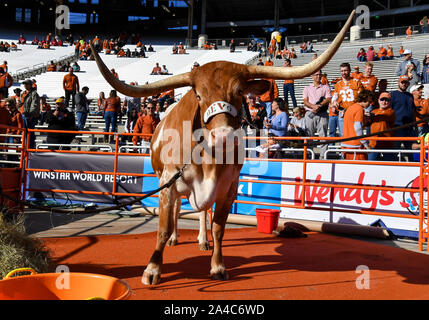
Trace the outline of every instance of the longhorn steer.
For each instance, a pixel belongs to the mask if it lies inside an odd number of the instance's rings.
[[[187,86],[193,87],[176,105],[171,108],[156,129],[151,141],[151,158],[152,166],[162,185],[169,181],[179,170],[183,169],[183,175],[170,186],[159,192],[159,222],[156,248],[144,272],[142,280],[144,284],[156,284],[160,282],[163,251],[177,225],[177,217],[180,210],[181,196],[186,196],[194,209],[198,211],[204,211],[210,208],[216,203],[212,224],[213,249],[210,274],[215,279],[224,280],[228,278],[223,259],[221,247],[226,221],[236,195],[242,162],[238,158],[243,146],[242,141],[233,140],[236,131],[240,128],[241,120],[239,116],[242,104],[242,97],[247,93],[263,94],[268,88],[268,81],[252,79],[295,79],[309,76],[327,64],[339,47],[352,21],[354,15],[353,11],[343,28],[329,47],[319,58],[304,66],[285,68],[258,66],[250,66],[222,61],[208,63],[187,73],[170,77],[153,83],[137,87],[128,85],[115,79],[91,45],[98,66],[105,79],[117,90],[125,95],[139,97],[153,95],[166,90]],[[198,138],[193,137],[196,130],[204,128],[201,136],[206,143],[206,147],[198,148]],[[199,241],[203,247],[207,245],[204,232],[200,232]],[[224,161],[232,154],[235,160],[231,164]],[[174,234],[171,243],[175,242]]]

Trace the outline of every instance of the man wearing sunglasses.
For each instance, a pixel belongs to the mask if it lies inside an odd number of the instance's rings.
[[[414,122],[418,110],[416,108],[414,101],[413,95],[407,91],[410,81],[409,77],[405,75],[401,75],[398,80],[398,90],[395,90],[390,93],[392,101],[391,102],[392,107],[395,112],[396,116],[395,123],[395,127],[401,126],[407,124]],[[395,131],[395,137],[413,137],[417,136],[414,125],[413,126],[402,129]],[[395,149],[402,149],[400,148],[408,149],[412,148],[412,141],[396,141],[395,144]],[[409,154],[407,159],[413,159],[411,158]]]

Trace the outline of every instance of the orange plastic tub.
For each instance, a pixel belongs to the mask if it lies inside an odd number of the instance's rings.
[[[35,274],[16,277],[0,280],[0,300],[120,300],[127,299],[130,294],[130,289],[127,283],[119,279],[112,277],[103,275],[86,273],[77,273],[72,272],[68,273],[53,273]]]
[[[257,221],[257,231],[263,233],[267,233],[269,234],[273,232],[277,227],[279,218],[280,210],[272,209],[255,209]]]

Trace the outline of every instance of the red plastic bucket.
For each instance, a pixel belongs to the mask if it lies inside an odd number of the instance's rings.
[[[255,209],[257,221],[257,230],[258,232],[271,234],[277,227],[279,218],[280,210],[272,209]]]

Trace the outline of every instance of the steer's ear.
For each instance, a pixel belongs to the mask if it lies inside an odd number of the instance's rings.
[[[244,91],[244,94],[247,95],[248,93],[252,93],[256,95],[260,95],[266,92],[270,89],[270,82],[265,80],[252,80],[247,82],[247,86]]]

